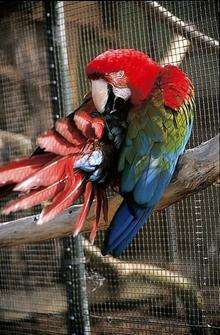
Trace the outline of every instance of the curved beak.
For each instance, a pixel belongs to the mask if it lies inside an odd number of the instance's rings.
[[[108,99],[108,85],[106,81],[102,79],[95,79],[97,80],[92,80],[92,97],[94,104],[96,108],[99,113],[104,113],[106,104]]]
[[[131,92],[129,88],[116,88],[106,82],[106,81],[102,79],[98,79],[96,80],[92,80],[92,96],[94,104],[99,113],[107,114],[111,114],[119,110],[129,98],[131,96]]]

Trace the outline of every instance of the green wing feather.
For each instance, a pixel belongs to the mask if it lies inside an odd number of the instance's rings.
[[[165,173],[168,172],[167,177],[167,181],[173,172],[176,162],[179,156],[184,150],[185,146],[188,141],[191,132],[193,117],[194,101],[193,97],[182,105],[177,111],[175,111],[165,106],[162,92],[159,88],[145,104],[141,110],[130,110],[128,117],[128,128],[125,142],[121,151],[118,168],[121,173],[121,193],[127,193],[133,191],[145,172],[146,176],[143,187],[148,187],[145,192],[153,192],[153,189],[157,187],[157,183],[161,182],[161,176],[165,177]],[[146,174],[149,170],[149,175]]]

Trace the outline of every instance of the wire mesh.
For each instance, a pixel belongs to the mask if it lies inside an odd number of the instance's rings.
[[[91,246],[85,237],[83,241],[86,264],[87,292],[91,331],[80,328],[73,330],[78,334],[183,334],[214,334],[218,332],[220,321],[218,306],[219,279],[218,244],[219,193],[214,185],[170,207],[162,213],[153,215],[149,223],[140,232],[131,245],[117,261],[109,256],[102,258],[99,248],[103,240],[103,232],[99,233],[95,246]],[[64,10],[64,20],[58,22],[59,38],[66,40],[68,66],[60,69],[69,76],[71,94],[65,104],[66,108],[78,106],[90,85],[84,73],[85,64],[93,57],[109,48],[136,48],[144,51],[161,64],[177,64],[190,76],[195,86],[196,96],[196,112],[193,131],[189,146],[193,147],[214,136],[218,132],[219,120],[218,106],[219,96],[218,50],[215,42],[218,38],[218,10],[216,1],[66,1],[57,3],[57,10]],[[0,102],[1,106],[0,123],[0,163],[31,152],[33,141],[40,132],[51,127],[55,117],[50,87],[51,71],[48,56],[48,28],[45,15],[45,2],[37,1],[1,2],[0,27]],[[73,334],[67,322],[71,305],[66,288],[66,279],[69,275],[66,266],[68,256],[62,239],[47,242],[0,250],[0,297],[0,334]],[[1,221],[29,215],[31,211],[7,217],[2,216]],[[71,282],[73,290],[80,290],[76,276]],[[81,323],[82,308],[72,316],[77,317],[76,323]],[[58,67],[64,61],[58,57]],[[80,302],[76,302],[76,311]]]

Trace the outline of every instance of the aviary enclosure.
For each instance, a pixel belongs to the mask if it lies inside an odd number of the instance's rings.
[[[34,220],[40,208],[8,216],[1,216],[0,237],[0,334],[29,334],[34,335],[73,334],[147,334],[151,335],[174,334],[218,334],[220,324],[219,299],[218,227],[219,211],[219,196],[217,181],[218,142],[216,137],[218,130],[219,115],[218,106],[218,4],[214,0],[200,1],[0,1],[0,163],[31,153],[37,135],[52,126],[56,119],[77,107],[87,90],[89,84],[84,75],[84,66],[92,58],[106,49],[130,47],[142,50],[162,64],[176,64],[189,74],[195,86],[197,108],[193,131],[189,147],[193,148],[213,138],[200,153],[201,169],[203,160],[211,158],[212,177],[200,183],[199,190],[189,196],[159,212],[155,212],[149,223],[143,228],[127,251],[118,259],[108,256],[102,257],[99,247],[104,235],[105,226],[101,223],[101,230],[93,247],[88,241],[87,231],[78,238],[66,237],[80,205],[75,205],[61,219],[46,226],[35,228]],[[189,151],[186,164],[193,164],[194,151]]]

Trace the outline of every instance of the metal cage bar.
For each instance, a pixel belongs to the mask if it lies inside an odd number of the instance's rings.
[[[72,94],[69,79],[69,73],[65,27],[64,5],[62,1],[44,1],[48,41],[48,55],[51,83],[52,100],[54,117],[56,119],[64,115],[68,115],[73,111],[72,100]],[[74,238],[71,236],[63,239],[64,256],[63,254],[64,262],[63,269],[65,273],[64,276],[66,283],[68,310],[68,318],[67,322],[68,326],[68,331],[70,335],[74,335],[89,334],[90,328],[88,306],[86,287],[85,265],[85,261],[82,243],[80,235]]]

